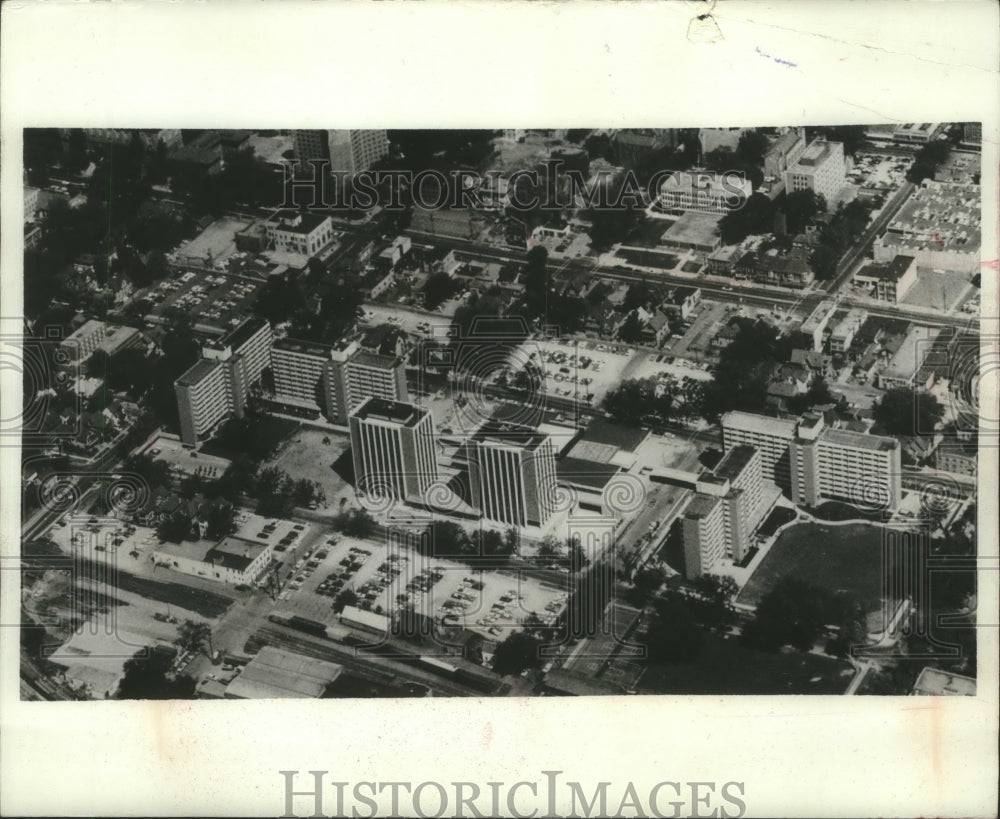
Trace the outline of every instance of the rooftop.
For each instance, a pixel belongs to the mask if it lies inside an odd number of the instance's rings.
[[[944,671],[926,666],[921,672],[914,685],[913,691],[914,695],[933,696],[945,695],[976,696],[976,679]]]
[[[925,179],[921,186],[915,190],[889,225],[882,239],[882,243],[916,249],[953,250],[968,252],[978,251],[981,239],[980,226],[981,187],[977,185],[949,182],[941,182]]]
[[[873,278],[885,281],[897,282],[907,271],[914,261],[914,257],[905,255],[896,255],[890,263],[871,263],[864,267],[856,276],[863,278]]]
[[[360,350],[349,360],[352,365],[364,366],[381,369],[392,369],[397,363],[397,358],[364,350]]]
[[[272,350],[277,349],[326,359],[330,357],[331,347],[322,343],[302,340],[287,337],[273,341]]]
[[[866,434],[828,427],[821,433],[820,440],[825,443],[840,446],[857,448],[885,452],[897,449],[899,445],[895,438]]]
[[[739,476],[757,453],[757,448],[746,444],[740,444],[729,449],[713,471],[716,477],[732,480]]]
[[[575,484],[598,490],[603,489],[619,471],[618,467],[609,463],[600,463],[572,456],[561,459],[557,464],[557,478],[562,482]]]
[[[833,143],[820,139],[816,139],[808,146],[790,170],[794,170],[798,168],[811,169],[823,163],[833,154],[835,145],[841,145],[841,143]]]
[[[915,376],[931,348],[934,341],[940,333],[939,329],[922,326],[914,326],[908,332],[905,338],[881,374],[884,377],[896,377],[911,378]]]
[[[268,548],[266,544],[256,542],[233,536],[227,536],[205,553],[204,561],[238,571],[243,571]]]
[[[651,433],[648,429],[629,427],[603,419],[594,419],[586,429],[580,440],[595,443],[606,444],[632,452],[638,449]]]
[[[375,420],[386,421],[408,427],[413,427],[421,420],[428,415],[427,411],[406,403],[398,402],[375,397],[371,397],[352,415],[359,420]]]
[[[784,419],[737,411],[724,414],[721,420],[723,426],[741,430],[786,438],[790,440],[795,436],[796,428],[796,422],[791,419]]]
[[[268,321],[261,317],[254,316],[245,320],[236,327],[224,335],[214,343],[222,347],[228,346],[234,350],[237,350],[259,331],[265,327],[269,326]]]
[[[275,229],[304,235],[311,233],[328,221],[330,217],[308,212],[297,212],[293,214],[287,212],[278,214]]]
[[[200,359],[186,371],[176,380],[175,384],[179,386],[194,386],[200,383],[214,371],[218,367],[223,366],[221,361],[209,359]]]
[[[343,668],[336,664],[298,654],[271,646],[264,646],[237,677],[227,686],[226,696],[230,698],[248,699],[267,698],[318,698],[322,696],[328,685],[338,678]]]
[[[684,512],[684,518],[696,520],[704,518],[713,513],[720,502],[720,498],[700,493],[696,493]]]

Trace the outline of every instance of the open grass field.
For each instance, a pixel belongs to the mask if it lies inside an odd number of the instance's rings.
[[[834,592],[848,592],[858,600],[868,613],[881,608],[883,527],[865,524],[832,525],[815,523],[804,523],[787,528],[773,545],[739,595],[738,602],[754,605],[784,576],[788,575]]]

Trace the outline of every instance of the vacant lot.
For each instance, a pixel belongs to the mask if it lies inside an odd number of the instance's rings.
[[[339,494],[351,488],[331,467],[351,447],[348,435],[307,427],[301,427],[282,444],[274,456],[266,465],[283,470],[296,480],[305,478],[320,483],[326,495],[327,503],[332,507]]]
[[[774,654],[756,651],[739,645],[736,638],[712,634],[707,636],[696,662],[664,665],[649,665],[638,686],[641,693],[652,694],[776,695],[781,694],[843,694],[853,674],[849,664],[830,658],[796,652]]]
[[[881,609],[883,527],[865,524],[830,525],[806,523],[789,527],[780,535],[746,585],[738,598],[738,602],[754,605],[783,577],[788,575],[834,592],[847,592],[854,596],[869,614]]]

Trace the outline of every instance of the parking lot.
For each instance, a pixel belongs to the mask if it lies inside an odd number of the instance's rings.
[[[188,313],[194,323],[213,326],[225,331],[236,325],[250,313],[262,283],[238,276],[222,273],[208,273],[204,271],[184,270],[177,278],[165,279],[137,294],[137,298],[147,299],[153,304],[152,315],[162,316],[173,308]]]
[[[178,256],[200,260],[204,262],[210,259],[212,263],[224,262],[236,252],[235,237],[236,233],[246,228],[252,223],[248,220],[229,216],[222,216],[206,227],[198,236],[181,246],[178,251]]]
[[[358,607],[388,616],[406,605],[445,624],[460,625],[492,637],[514,630],[531,612],[547,623],[553,621],[564,606],[568,596],[566,589],[507,572],[474,570],[460,563],[422,556],[406,547],[390,547],[386,543],[358,540],[332,533],[297,557],[296,563],[282,572],[282,581],[288,584],[279,595],[278,609],[322,622],[335,623],[334,601],[343,590],[349,589],[358,595]]]
[[[220,477],[230,465],[230,461],[222,457],[201,452],[197,453],[185,448],[178,439],[159,436],[142,453],[158,460],[162,460],[168,463],[171,468],[190,474],[212,479]]]
[[[887,192],[896,191],[905,181],[906,172],[912,164],[914,158],[910,155],[890,155],[880,153],[876,154],[859,152],[855,156],[855,164],[853,169],[848,172],[848,181],[859,187]]]
[[[555,341],[529,340],[516,349],[509,361],[512,373],[523,370],[529,362],[545,372],[545,394],[566,398],[577,398],[583,402],[598,405],[609,390],[615,387],[621,380],[623,371],[637,353],[627,346],[604,342],[586,341],[568,339]]]

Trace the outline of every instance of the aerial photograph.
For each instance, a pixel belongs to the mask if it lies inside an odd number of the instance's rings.
[[[31,128],[23,129],[23,336],[4,344],[3,365],[23,372],[23,411],[1,428],[21,454],[21,700],[202,700],[631,695],[976,696],[982,125],[971,121],[726,128],[418,130]]]

